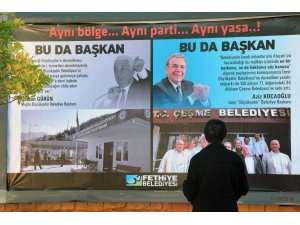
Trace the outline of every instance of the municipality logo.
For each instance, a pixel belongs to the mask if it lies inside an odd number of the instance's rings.
[[[156,187],[154,186],[161,187],[171,187],[178,186],[178,180],[177,175],[126,175],[126,186],[143,187]]]
[[[138,175],[126,175],[126,186],[142,186],[142,176]]]

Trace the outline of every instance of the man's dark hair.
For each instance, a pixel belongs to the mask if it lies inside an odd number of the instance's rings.
[[[210,143],[221,143],[225,137],[227,133],[227,129],[225,124],[223,121],[216,119],[212,119],[208,121],[204,129],[204,132],[206,140]]]
[[[244,138],[244,142],[247,137],[250,141],[250,137],[249,136],[245,136]]]

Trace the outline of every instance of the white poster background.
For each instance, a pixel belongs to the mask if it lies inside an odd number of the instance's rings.
[[[22,109],[60,109],[64,108],[83,109],[93,108],[93,103],[98,97],[107,93],[108,89],[114,86],[118,86],[115,80],[114,71],[114,62],[117,57],[121,55],[127,55],[133,59],[138,57],[144,60],[145,62],[144,68],[150,70],[150,40],[133,40],[131,41],[88,41],[36,42],[23,42],[24,47],[37,63],[39,59],[39,65],[43,65],[42,69],[48,70],[60,70],[63,72],[48,72],[47,74],[51,76],[72,75],[77,77],[75,78],[54,78],[52,85],[75,84],[76,88],[61,88],[46,87],[43,93],[39,94],[39,96],[48,97],[52,96],[53,98],[52,103],[62,103],[62,106],[23,106]],[[86,53],[76,54],[76,45],[80,45],[84,48],[89,45],[91,52],[93,52],[93,45],[106,45],[106,54],[102,50],[102,54],[92,53],[87,52]],[[61,46],[65,49],[69,46],[71,54],[55,54],[56,46]],[[40,54],[36,55],[36,46],[43,46],[46,50],[50,49],[50,54]],[[116,45],[124,45],[124,53],[113,53],[113,49],[117,49]],[[64,62],[64,60],[81,60],[81,62]],[[150,100],[149,100],[144,108],[150,108]],[[77,79],[77,82],[66,82],[71,79]],[[64,70],[77,70],[79,72],[68,72]],[[77,76],[83,76],[87,75],[87,78],[78,78]],[[49,101],[35,101],[36,103],[41,102],[51,102]],[[63,67],[52,67],[58,65]],[[86,67],[77,67],[80,66],[88,66]],[[52,62],[55,60],[60,62]],[[69,103],[76,103],[74,104],[67,104]]]

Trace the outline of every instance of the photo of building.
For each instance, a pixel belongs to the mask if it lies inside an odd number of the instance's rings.
[[[23,123],[21,137],[21,155],[20,160],[21,168],[21,172],[32,173],[50,173],[55,172],[59,173],[72,172],[133,172],[137,173],[142,172],[150,172],[150,111],[141,109],[123,110],[63,110],[58,112],[54,111],[39,111],[35,110],[22,112]],[[73,118],[74,121],[69,128],[62,130],[60,124],[68,123]],[[79,124],[79,118],[85,119]],[[50,127],[55,134],[50,134]]]
[[[75,134],[76,141],[88,142],[87,159],[95,162],[96,170],[99,172],[110,172],[114,171],[121,172],[150,172],[150,110],[120,110],[115,113],[110,115],[103,120],[89,126]]]
[[[265,109],[247,108],[245,109],[207,109],[161,110],[153,110],[153,122],[154,126],[153,131],[153,172],[157,172],[162,158],[169,149],[174,149],[176,140],[180,139],[184,140],[184,148],[188,149],[191,142],[193,142],[195,137],[200,140],[206,123],[209,119],[220,119],[226,123],[227,129],[227,135],[223,142],[228,141],[232,144],[232,148],[234,148],[234,141],[238,139],[244,144],[244,138],[249,137],[250,139],[249,146],[255,142],[255,134],[260,134],[262,140],[266,142],[269,146],[270,141],[274,139],[279,140],[281,146],[280,151],[286,154],[291,158],[291,145],[290,112],[290,108],[267,108]]]

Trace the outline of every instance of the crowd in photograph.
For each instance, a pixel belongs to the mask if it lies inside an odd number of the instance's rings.
[[[241,139],[235,139],[232,143],[225,140],[223,143],[225,149],[236,152],[240,157],[246,166],[248,174],[291,174],[291,161],[289,155],[280,152],[280,141],[275,139],[270,141],[269,146],[260,133],[256,133],[253,137],[245,136],[242,141]],[[179,136],[175,141],[173,149],[167,150],[160,162],[158,170],[159,173],[187,173],[188,171],[190,161],[193,156],[201,151],[209,144],[206,140],[204,135],[199,136],[195,136],[192,138],[184,134]]]

